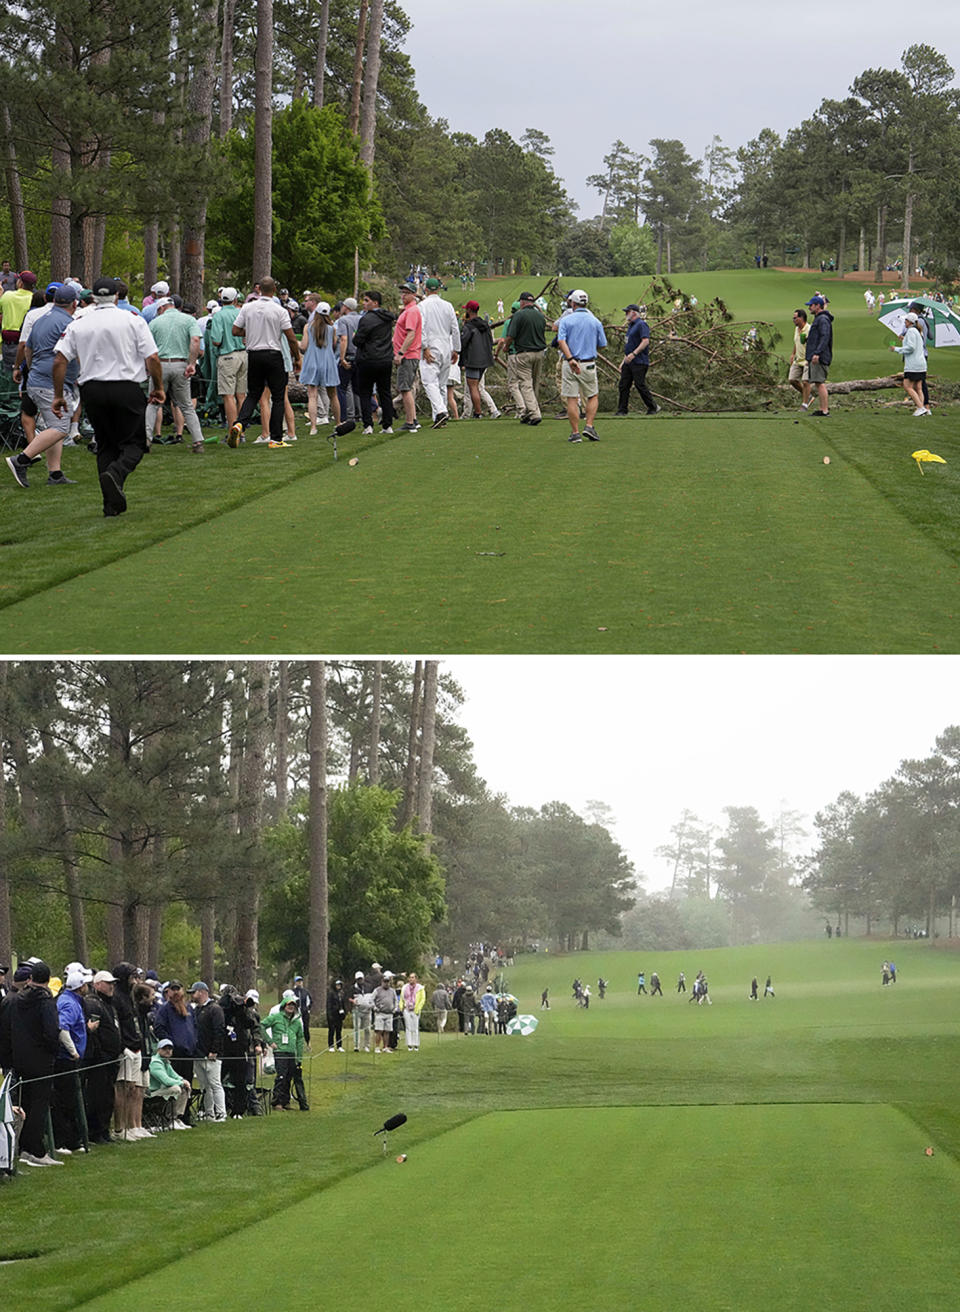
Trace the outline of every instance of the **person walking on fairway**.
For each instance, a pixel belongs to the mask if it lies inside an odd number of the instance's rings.
[[[628,415],[630,391],[635,387],[645,406],[647,415],[655,415],[660,409],[645,382],[649,364],[650,328],[643,318],[639,305],[632,304],[625,307],[628,326],[624,344],[624,357],[621,367],[619,387],[617,415],[624,418]]]
[[[772,984],[771,976],[767,975],[763,996],[765,999],[768,995],[771,997],[775,997],[775,993]]]
[[[681,971],[678,978],[677,989],[677,993],[685,993],[686,991],[685,973]]]
[[[638,972],[637,983],[637,992],[638,996],[642,994],[646,995],[645,978],[645,974],[642,970]]]
[[[651,973],[651,997],[658,995],[662,997],[663,995],[661,984],[657,971],[655,971]]]
[[[548,998],[548,988],[545,988],[541,994],[541,1009],[550,1009],[550,1006]]]
[[[805,349],[805,357],[808,364],[808,376],[811,387],[816,389],[821,409],[810,412],[816,417],[825,417],[829,415],[829,399],[826,385],[828,373],[828,368],[832,361],[832,334],[833,316],[827,311],[825,299],[817,294],[806,305],[814,310],[814,319],[808,332]]]
[[[759,1000],[759,988],[758,979],[755,975],[752,979],[751,984],[750,1000],[755,1001]]]

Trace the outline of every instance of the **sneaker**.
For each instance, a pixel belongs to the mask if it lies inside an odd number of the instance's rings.
[[[922,407],[916,407],[913,413],[913,417],[921,417],[928,412]]]
[[[335,1047],[334,1046],[330,1046],[329,1048],[328,1046],[328,1052],[332,1053],[336,1051]]]
[[[574,433],[568,438],[568,442],[573,443],[582,443],[582,438],[579,433]]]
[[[296,433],[288,434],[284,440],[287,444],[294,443],[298,440]]]
[[[72,1155],[73,1150],[65,1147],[56,1147],[54,1151],[58,1154],[65,1155]]]
[[[410,433],[415,433],[421,431],[421,425],[418,423],[404,423],[402,431]]]
[[[272,439],[267,435],[262,434],[254,440],[253,445],[269,445]]]
[[[654,409],[646,411],[647,415],[652,416],[661,413],[662,408],[658,404]]]
[[[242,426],[238,423],[235,423],[229,428],[226,441],[229,448],[236,449],[243,439],[244,434]]]
[[[448,419],[448,415],[444,412],[440,412],[434,419],[432,423],[432,429],[440,429],[446,426]]]
[[[285,448],[290,444],[286,441],[271,441],[268,442],[268,449],[278,449]]]
[[[341,437],[346,435],[353,431],[356,427],[355,421],[351,420],[347,420],[342,422],[335,427],[334,432],[337,437]]]
[[[191,1130],[192,1126],[185,1124],[180,1118],[173,1121],[173,1130]]]
[[[599,437],[592,425],[586,425],[583,430],[583,434],[592,442],[599,441]]]
[[[490,418],[495,419],[499,419],[501,416],[501,411],[497,410],[490,413]]]
[[[108,468],[99,474],[99,481],[103,497],[104,516],[114,516],[124,513],[128,507],[121,483],[115,474]]]
[[[529,417],[525,415],[521,415],[519,419],[520,424],[528,425],[531,421]]]
[[[830,412],[828,411],[817,410],[812,412],[812,417],[829,417]]]
[[[34,1166],[44,1166],[53,1164],[40,1157],[25,1151],[21,1151],[19,1155],[19,1162]]]
[[[78,445],[77,441],[76,441],[74,436],[71,435],[64,439],[63,438],[62,447],[74,447]]]
[[[300,1104],[298,1109],[302,1112],[309,1112],[310,1108],[308,1104]]]
[[[801,403],[800,410],[807,411],[809,407],[810,402]]]
[[[5,461],[18,484],[24,488],[28,488],[29,484],[26,470],[30,466],[21,463],[19,456],[5,457]],[[21,1159],[26,1155],[21,1154]]]
[[[381,435],[394,435],[394,430],[392,426],[384,428],[381,428]]]
[[[372,425],[369,425],[364,427],[362,431],[362,435],[367,436],[372,435],[374,431]]]
[[[76,485],[76,480],[69,479],[61,473],[51,474],[48,475],[47,482],[47,486],[68,485]]]
[[[527,421],[530,426],[535,426],[539,425],[542,421],[542,416],[535,416],[537,417],[532,417]]]
[[[615,412],[614,417],[629,417],[629,412],[625,411],[619,411]]]
[[[192,442],[191,447],[191,452],[195,454],[203,450],[204,444],[203,439],[199,439]]]

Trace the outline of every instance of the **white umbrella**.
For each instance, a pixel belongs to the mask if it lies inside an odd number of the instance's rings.
[[[905,316],[911,304],[918,303],[923,306],[929,337],[929,345],[936,347],[960,346],[960,315],[945,304],[928,297],[919,297],[894,299],[887,303],[877,320],[899,336],[906,330]]]
[[[530,1035],[535,1031],[539,1023],[538,1018],[532,1015],[519,1015],[507,1022],[506,1031],[511,1034]]]

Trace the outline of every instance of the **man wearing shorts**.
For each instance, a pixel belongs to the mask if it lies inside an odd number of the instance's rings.
[[[222,307],[213,317],[210,327],[210,339],[217,352],[217,390],[223,401],[227,430],[235,424],[246,395],[247,385],[247,354],[244,339],[233,334],[232,327],[241,309],[237,304],[238,290],[227,286],[221,290]]]
[[[394,1027],[394,1014],[397,1009],[397,995],[392,983],[392,975],[385,971],[382,980],[373,993],[374,1021],[374,1051],[386,1053],[392,1051],[390,1041]]]
[[[399,288],[403,308],[394,328],[393,338],[394,350],[394,362],[397,367],[397,385],[403,406],[405,422],[403,432],[414,433],[421,429],[416,417],[415,382],[419,367],[422,342],[422,320],[415,291],[411,284],[401,284]]]
[[[601,322],[588,309],[588,294],[583,290],[575,290],[569,297],[573,312],[561,318],[558,327],[558,347],[563,358],[561,388],[561,395],[565,400],[571,432],[568,442],[582,443],[579,427],[580,400],[584,402],[586,417],[583,433],[591,442],[600,440],[593,425],[599,405],[599,389],[596,360],[599,350],[608,344]]]
[[[807,312],[799,307],[793,313],[794,333],[793,349],[789,363],[788,380],[791,386],[801,393],[802,399],[801,409],[807,410],[810,398],[809,369],[805,354],[805,344],[809,330]]]
[[[75,360],[67,368],[63,395],[67,405],[61,413],[55,413],[52,407],[55,395],[52,374],[55,347],[71,322],[76,303],[76,291],[71,285],[63,285],[55,291],[52,307],[35,320],[25,344],[24,358],[28,371],[27,394],[37,409],[37,415],[41,428],[22,452],[5,460],[20,486],[27,487],[27,471],[33,459],[49,448],[53,448],[67,437],[73,416],[79,405],[77,382],[79,367]],[[62,475],[58,459],[48,475],[47,484],[64,485],[74,482]]]
[[[808,334],[805,350],[810,385],[816,388],[821,408],[812,412],[815,417],[827,417],[829,413],[829,402],[826,384],[828,373],[828,368],[832,361],[832,328],[833,318],[826,309],[826,303],[823,297],[816,295],[807,302],[807,307],[814,309],[814,319]]]

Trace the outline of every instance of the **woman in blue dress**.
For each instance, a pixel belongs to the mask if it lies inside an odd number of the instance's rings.
[[[301,342],[302,360],[300,380],[307,388],[307,410],[309,422],[309,435],[315,436],[317,431],[318,391],[322,386],[327,393],[336,424],[340,423],[340,410],[337,389],[339,382],[339,372],[335,346],[336,340],[329,303],[321,301],[307,322]]]

